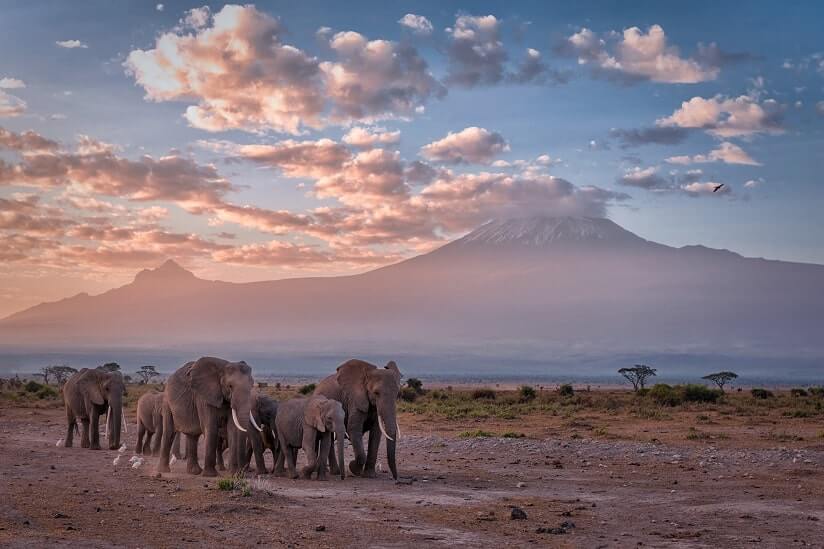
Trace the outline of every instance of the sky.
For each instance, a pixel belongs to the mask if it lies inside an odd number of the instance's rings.
[[[536,214],[605,216],[643,237],[674,246],[701,244],[757,257],[824,264],[824,180],[824,41],[819,30],[824,8],[819,2],[749,2],[746,11],[731,3],[589,2],[262,2],[245,5],[191,2],[3,2],[0,22],[0,315],[83,291],[97,293],[129,281],[136,272],[172,257],[204,278],[241,281],[360,272],[430,250],[492,219]]]

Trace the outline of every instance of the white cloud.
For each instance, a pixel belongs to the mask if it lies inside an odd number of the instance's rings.
[[[560,52],[577,57],[579,65],[593,65],[598,72],[610,77],[620,78],[626,80],[648,80],[664,83],[696,83],[716,79],[720,68],[697,59],[681,57],[677,47],[668,45],[667,37],[661,25],[651,25],[645,33],[637,27],[631,27],[624,30],[622,34],[614,33],[599,36],[590,29],[584,28],[568,37],[558,48]]]
[[[720,137],[748,136],[760,133],[775,134],[783,133],[782,122],[783,106],[771,99],[761,101],[749,95],[742,95],[736,98],[729,98],[719,95],[709,98],[695,97],[683,103],[671,116],[659,119],[655,123],[660,127],[672,127],[704,129],[710,134]]]
[[[741,147],[729,142],[722,142],[719,147],[711,151],[706,155],[684,156],[674,156],[666,159],[668,163],[685,165],[692,163],[702,163],[719,162],[731,164],[759,166],[762,164],[755,160],[745,151]]]
[[[466,87],[501,83],[504,77],[504,66],[508,57],[500,37],[500,22],[492,15],[482,16],[460,15],[456,20],[454,27],[446,29],[450,40],[447,52],[449,61],[447,82]]]
[[[499,133],[476,127],[469,127],[457,133],[450,132],[446,137],[431,143],[421,148],[421,155],[430,160],[449,163],[473,163],[486,164],[491,162],[494,157],[501,153],[509,150],[509,146],[503,137]]]
[[[353,127],[350,131],[345,134],[342,139],[343,142],[354,147],[363,148],[369,148],[380,145],[397,144],[400,140],[401,131],[387,131],[381,128]]]
[[[0,89],[18,89],[25,88],[26,84],[22,80],[8,77],[4,77],[0,79]]]
[[[55,44],[61,48],[72,49],[78,49],[76,48],[84,49],[88,48],[88,45],[80,41],[81,40],[72,39],[70,40],[56,41]]]
[[[22,115],[27,110],[27,105],[25,101],[13,95],[7,93],[0,89],[0,117],[14,117]]]
[[[431,34],[433,30],[433,24],[424,16],[407,13],[397,22],[402,26],[409,29],[416,34],[425,35]]]

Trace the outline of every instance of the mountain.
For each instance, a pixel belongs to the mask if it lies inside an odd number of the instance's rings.
[[[60,348],[88,346],[158,348],[187,346],[192,348],[301,349],[471,350],[476,353],[553,357],[606,353],[656,351],[809,357],[824,357],[824,266],[747,258],[729,251],[696,246],[673,248],[641,238],[605,218],[535,217],[492,221],[428,254],[354,276],[302,278],[242,284],[203,280],[169,260],[157,269],[140,271],[132,283],[96,296],[82,294],[58,302],[42,304],[0,320],[0,345]]]

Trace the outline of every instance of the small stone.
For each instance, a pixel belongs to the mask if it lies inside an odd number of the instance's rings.
[[[516,485],[517,488],[525,488],[527,486],[526,483],[522,482],[518,482]]]
[[[319,525],[315,527],[315,531],[318,532],[322,532],[326,531],[326,529],[325,525]]]
[[[512,507],[511,512],[511,520],[526,520],[527,516],[526,512],[519,507]]]

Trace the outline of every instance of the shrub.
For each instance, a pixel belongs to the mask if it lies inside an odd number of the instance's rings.
[[[680,388],[682,392],[684,401],[691,402],[715,402],[722,396],[723,392],[720,390],[711,389],[703,385],[689,384],[678,388]]]
[[[418,392],[414,388],[410,387],[403,387],[400,392],[400,398],[407,402],[414,402],[418,396]]]
[[[29,380],[24,386],[24,391],[31,393],[35,393],[41,390],[45,386],[33,380]]]
[[[415,393],[419,394],[423,393],[422,385],[423,385],[421,380],[417,378],[408,378],[406,383],[408,388],[412,389]]]
[[[824,387],[811,387],[807,390],[811,396],[820,397],[824,397]]]
[[[449,399],[449,395],[439,390],[435,390],[431,391],[430,396],[433,400],[447,400]]]
[[[477,400],[484,399],[493,400],[496,398],[496,394],[494,390],[490,388],[479,388],[472,391],[472,399]]]
[[[573,386],[569,384],[562,384],[558,389],[558,395],[565,397],[574,396],[574,391]]]
[[[647,392],[648,396],[658,404],[664,406],[675,406],[682,403],[682,396],[671,386],[667,384],[656,384]]]
[[[511,432],[506,432],[501,435],[501,437],[506,438],[525,438],[526,435],[524,433],[509,431]]]
[[[751,391],[752,396],[757,399],[766,399],[771,398],[775,395],[771,391],[761,388],[753,388]]]
[[[534,388],[530,386],[525,385],[520,387],[519,392],[521,402],[527,402],[534,399],[537,394]]]
[[[45,399],[52,399],[58,397],[58,392],[53,388],[44,384],[36,393],[37,398],[42,400]]]
[[[308,395],[314,392],[316,385],[317,384],[311,383],[300,387],[299,392],[300,394],[304,395]]]
[[[808,396],[808,393],[805,389],[801,388],[792,388],[790,392],[793,397],[804,397]]]
[[[479,429],[472,431],[465,431],[459,434],[459,438],[480,438],[493,437],[494,435],[493,433],[485,431]]]

